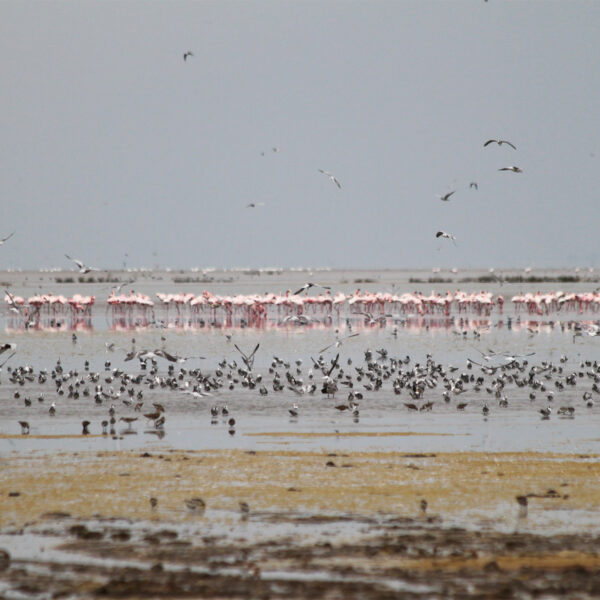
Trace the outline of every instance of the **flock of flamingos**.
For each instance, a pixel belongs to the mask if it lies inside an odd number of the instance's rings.
[[[502,295],[482,291],[470,293],[459,290],[453,292],[424,294],[417,292],[400,294],[362,291],[358,289],[348,294],[326,290],[316,295],[303,294],[313,284],[307,284],[300,294],[291,292],[222,296],[205,291],[198,295],[191,293],[156,293],[156,299],[133,291],[121,294],[113,290],[106,300],[106,308],[114,322],[124,322],[140,325],[156,322],[157,312],[164,320],[185,318],[227,322],[242,321],[248,326],[264,324],[267,320],[275,319],[279,322],[305,325],[320,318],[360,315],[374,324],[384,318],[401,318],[407,316],[466,314],[488,317],[495,310],[502,314],[505,300]],[[69,314],[75,319],[91,319],[92,309],[96,301],[95,297],[76,294],[69,298],[61,295],[48,294],[34,295],[27,299],[6,292],[5,301],[13,317],[21,318],[35,328],[44,314],[53,317]],[[600,308],[600,291],[580,293],[551,292],[520,293],[509,298],[515,314],[544,316],[561,311],[584,313],[597,312]]]

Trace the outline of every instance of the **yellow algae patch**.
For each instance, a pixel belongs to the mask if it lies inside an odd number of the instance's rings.
[[[65,512],[83,518],[98,514],[106,517],[178,519],[187,518],[184,499],[200,496],[205,500],[208,510],[238,510],[238,501],[249,502],[252,511],[309,511],[313,513],[351,513],[355,515],[371,516],[382,512],[402,516],[417,516],[421,499],[427,499],[429,514],[437,514],[444,518],[464,513],[493,514],[502,504],[517,512],[516,495],[530,495],[529,510],[575,510],[600,511],[600,463],[598,456],[524,452],[491,454],[478,452],[415,454],[396,452],[353,452],[333,454],[285,450],[250,452],[239,450],[186,452],[165,450],[151,453],[136,451],[57,453],[44,455],[12,456],[3,459],[0,483],[0,526],[21,525],[49,512]],[[149,497],[158,498],[158,506],[152,511]]]

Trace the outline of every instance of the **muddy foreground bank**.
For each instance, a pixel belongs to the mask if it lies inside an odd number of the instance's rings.
[[[0,595],[9,598],[89,597],[140,598],[156,597],[293,598],[331,597],[364,598],[418,597],[596,597],[600,595],[600,468],[597,456],[542,453],[485,454],[481,453],[410,454],[369,452],[327,453],[290,451],[272,452],[217,451],[187,452],[166,449],[152,452],[108,452],[16,455],[3,459],[0,493]],[[527,507],[519,506],[515,496],[527,497]]]

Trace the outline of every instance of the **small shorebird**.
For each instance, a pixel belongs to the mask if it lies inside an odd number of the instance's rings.
[[[55,416],[56,412],[56,405],[53,401],[49,409],[49,415],[51,416]]]
[[[250,510],[250,507],[248,503],[244,501],[240,501],[239,503],[240,511],[245,515],[249,514]]]
[[[26,421],[19,421],[19,423],[21,427],[21,433],[24,435],[29,434],[30,430],[30,427],[28,422]]]
[[[519,506],[519,518],[525,518],[527,515],[528,500],[527,496],[521,495],[515,497]]]
[[[326,175],[331,181],[337,185],[337,187],[341,189],[342,187],[338,179],[331,173],[322,169],[318,169],[318,171]]]
[[[155,497],[150,497],[149,501],[152,509],[155,509],[158,503],[158,499]]]
[[[89,433],[89,429],[90,421],[86,420],[82,421],[82,435],[88,435]]]
[[[483,146],[486,147],[490,144],[495,143],[501,146],[502,144],[506,144],[516,150],[516,146],[515,146],[510,142],[506,140],[501,140],[491,139],[487,141],[486,141]]]
[[[131,429],[132,423],[138,420],[138,417],[120,417],[120,419],[118,420],[125,422],[128,426],[129,429]]]
[[[510,166],[509,166],[498,169],[498,171],[511,171],[515,173],[521,173],[523,172],[521,168],[520,168],[516,166],[512,165]]]
[[[195,498],[187,499],[184,501],[187,508],[192,512],[199,513],[204,511],[206,507],[206,503],[202,498],[196,497]]]

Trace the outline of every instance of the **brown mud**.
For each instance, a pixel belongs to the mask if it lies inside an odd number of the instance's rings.
[[[388,452],[212,451],[190,452],[167,450],[147,452],[103,452],[15,455],[3,459],[0,489],[0,557],[0,596],[53,597],[163,598],[209,597],[214,598],[433,598],[600,597],[600,530],[588,523],[600,523],[600,462],[598,456],[545,453],[408,453]],[[528,508],[519,507],[515,496],[526,496]],[[201,497],[205,505],[186,505],[186,500]]]

